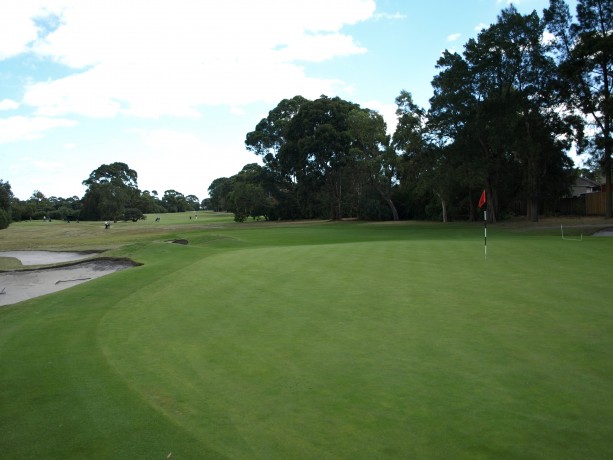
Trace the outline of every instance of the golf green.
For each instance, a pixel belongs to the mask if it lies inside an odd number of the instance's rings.
[[[613,404],[608,397],[613,384],[611,286],[608,266],[613,240],[587,237],[581,242],[565,241],[550,231],[527,232],[501,228],[491,230],[487,258],[483,252],[482,228],[470,225],[388,225],[357,223],[307,223],[292,225],[231,226],[185,233],[189,245],[173,245],[157,240],[121,249],[144,265],[44,298],[28,301],[0,311],[0,365],[3,409],[0,421],[2,451],[11,459],[44,454],[48,457],[189,458],[604,458],[612,455]]]

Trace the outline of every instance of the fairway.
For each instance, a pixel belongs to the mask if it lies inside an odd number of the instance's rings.
[[[0,309],[0,447],[3,458],[174,458],[282,459],[361,458],[610,458],[613,454],[613,404],[609,398],[613,383],[613,326],[610,260],[613,239],[586,236],[581,242],[561,240],[558,225],[526,228],[501,225],[488,229],[488,256],[484,258],[481,226],[469,224],[326,222],[233,224],[226,220],[186,223],[183,215],[164,227],[147,222],[117,227],[106,243],[87,234],[79,248],[111,249],[111,255],[131,258],[142,265],[54,294]],[[189,245],[168,244],[173,238],[186,238]]]

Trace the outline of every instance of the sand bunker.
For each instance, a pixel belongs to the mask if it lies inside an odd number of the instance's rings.
[[[54,267],[31,270],[13,271],[0,273],[0,306],[7,305],[55,292],[137,265],[133,262],[128,260],[104,259],[97,259],[60,267]],[[55,253],[43,251],[15,251],[18,255],[10,255],[6,252],[1,252],[0,257],[18,257],[24,265],[36,265],[48,263],[56,263],[74,259],[66,258],[68,253]],[[88,257],[92,254],[72,253],[78,254],[79,258]],[[26,259],[22,258],[23,253],[28,252]],[[64,258],[61,260],[53,259],[53,257]],[[35,252],[41,253],[36,256]]]
[[[0,257],[14,258],[19,259],[23,265],[39,265],[54,264],[84,259],[92,256],[94,253],[74,252],[37,251],[0,251]]]

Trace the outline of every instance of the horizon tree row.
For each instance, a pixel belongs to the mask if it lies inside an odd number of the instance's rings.
[[[138,173],[124,163],[116,162],[108,165],[104,164],[95,170],[82,183],[88,187],[82,198],[75,196],[69,198],[47,197],[39,190],[35,190],[29,199],[23,201],[14,197],[9,182],[0,181],[0,228],[5,228],[13,221],[52,219],[57,220],[138,220],[143,218],[144,214],[195,211],[202,209],[199,199],[194,195],[185,195],[173,189],[164,191],[164,195],[160,198],[157,191],[139,190],[137,182]],[[6,226],[1,226],[6,219]]]

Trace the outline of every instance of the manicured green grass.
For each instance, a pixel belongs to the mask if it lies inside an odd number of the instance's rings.
[[[488,258],[484,258],[481,226],[460,224],[272,223],[237,225],[229,221],[186,224],[183,215],[163,217],[157,228],[148,220],[138,227],[113,228],[112,254],[131,257],[145,264],[53,295],[0,309],[0,448],[3,458],[164,458],[172,453],[172,458],[610,458],[613,454],[613,405],[609,397],[613,384],[613,301],[613,287],[610,282],[611,238],[586,237],[582,242],[562,241],[555,226],[491,226],[488,233]],[[190,240],[187,247],[164,242],[178,237]]]

